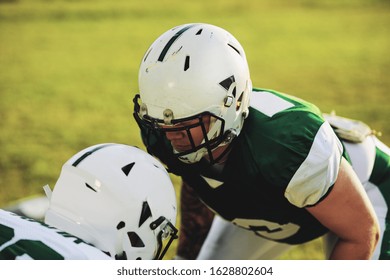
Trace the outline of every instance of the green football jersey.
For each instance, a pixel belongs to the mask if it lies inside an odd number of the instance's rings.
[[[167,164],[168,169],[181,176],[189,185],[195,189],[203,202],[211,209],[225,219],[268,239],[291,244],[299,244],[321,236],[328,231],[304,208],[315,204],[325,197],[335,182],[343,152],[342,145],[329,124],[325,122],[319,109],[310,103],[288,95],[269,90],[254,89],[251,98],[249,114],[239,135],[234,141],[228,159],[223,168],[217,168],[217,164],[211,167],[204,159],[195,164],[186,164],[169,156],[172,148],[163,136],[148,139],[147,146],[149,151]],[[143,131],[144,143],[146,138],[145,130]]]
[[[7,260],[15,259],[58,260],[71,259],[75,260],[84,259],[98,260],[103,259],[112,259],[95,247],[87,243],[72,235],[40,222],[6,211],[0,209],[0,259]]]

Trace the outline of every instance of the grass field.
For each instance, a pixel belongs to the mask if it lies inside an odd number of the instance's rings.
[[[119,0],[115,1],[91,0],[72,1],[0,0],[0,208],[21,197],[43,193],[42,186],[46,184],[53,186],[64,162],[78,150],[97,143],[114,142],[142,146],[136,125],[131,116],[132,110],[131,99],[137,91],[137,73],[140,60],[149,45],[163,32],[174,26],[189,22],[208,22],[226,28],[238,38],[246,50],[254,85],[286,92],[314,102],[324,111],[336,110],[338,114],[360,119],[383,133],[382,140],[390,145],[390,129],[388,123],[390,116],[389,96],[390,82],[390,6],[386,0],[262,0],[239,1],[235,0],[196,1],[160,0],[138,1]],[[282,258],[288,259],[322,259],[319,240],[294,249]],[[172,177],[178,189],[179,178]]]

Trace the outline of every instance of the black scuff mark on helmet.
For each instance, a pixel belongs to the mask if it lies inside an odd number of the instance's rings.
[[[95,192],[96,192],[98,191],[87,183],[85,183],[86,187],[90,189]]]
[[[127,234],[129,238],[130,242],[132,246],[133,247],[140,248],[145,247],[145,245],[141,238],[139,236],[136,232],[128,232]]]
[[[240,56],[241,56],[241,55],[240,51],[231,44],[228,43],[227,45],[237,52]]]
[[[185,61],[184,67],[184,71],[187,71],[189,69],[190,65],[190,56],[186,56]]]
[[[167,43],[163,49],[158,59],[158,61],[162,62],[164,59],[167,53],[170,48],[174,43],[184,32],[198,24],[191,24],[193,25],[188,25],[184,27],[177,32],[173,36]]]
[[[228,91],[230,87],[235,81],[235,79],[234,75],[233,75],[229,77],[219,83],[226,91]],[[236,93],[235,88],[233,91],[233,95],[235,98]]]
[[[126,176],[128,176],[130,172],[135,164],[135,162],[131,162],[133,163],[128,164],[125,166],[121,168],[121,169]]]
[[[142,207],[139,223],[139,225],[137,226],[141,227],[144,222],[149,218],[153,216],[152,215],[151,210],[147,201],[144,201]]]
[[[173,52],[172,55],[175,55],[179,53],[183,47],[184,46],[180,46],[179,49]]]

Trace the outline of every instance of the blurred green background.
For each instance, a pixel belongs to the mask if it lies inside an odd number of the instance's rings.
[[[114,1],[94,0],[0,0],[0,207],[4,207],[10,202],[30,195],[43,194],[42,186],[48,184],[53,187],[64,162],[76,152],[90,145],[106,142],[125,143],[142,147],[138,130],[132,116],[132,97],[137,91],[137,79],[139,63],[148,46],[162,33],[174,26],[190,22],[205,22],[218,25],[230,31],[242,44],[246,50],[254,86],[286,92],[314,102],[325,112],[335,110],[338,114],[362,120],[383,133],[381,140],[390,145],[390,129],[387,123],[390,118],[389,94],[390,84],[390,1],[384,0],[212,0],[191,1],[177,0],[118,0]],[[285,259],[322,259],[321,243],[317,240],[292,250],[281,258]],[[179,192],[179,179],[172,177],[176,186]],[[173,256],[175,247],[171,249],[168,257]]]

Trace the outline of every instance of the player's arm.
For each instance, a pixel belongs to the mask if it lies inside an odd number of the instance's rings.
[[[320,202],[314,206],[306,208],[307,210],[332,232],[338,236],[338,240],[330,256],[330,259],[370,259],[379,239],[379,226],[372,206],[358,178],[349,163],[344,159],[342,159],[338,175],[332,189],[326,197]]]
[[[181,204],[181,221],[180,230],[177,253],[177,258],[181,258],[190,260],[196,258],[201,248],[210,228],[214,215],[199,199],[195,192],[187,183],[183,181],[181,191],[181,196],[180,200]]]

